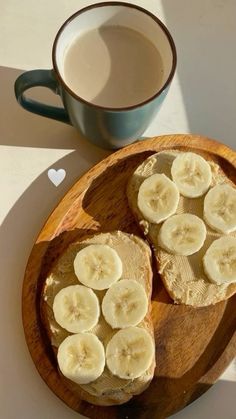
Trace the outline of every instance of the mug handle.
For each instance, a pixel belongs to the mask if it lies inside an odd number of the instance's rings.
[[[71,124],[68,114],[64,108],[62,108],[44,104],[40,102],[30,99],[25,96],[24,92],[33,87],[40,86],[46,87],[52,90],[55,94],[59,94],[58,83],[54,75],[54,70],[44,70],[38,69],[25,72],[18,77],[15,82],[15,87],[14,85],[16,99],[23,108],[33,113],[69,124]]]

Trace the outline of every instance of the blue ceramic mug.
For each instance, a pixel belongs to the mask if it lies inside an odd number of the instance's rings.
[[[111,149],[118,149],[134,141],[141,136],[155,116],[166,95],[176,68],[176,49],[172,38],[168,30],[158,18],[143,8],[128,3],[116,2],[105,2],[91,5],[80,10],[69,18],[62,26],[58,32],[55,39],[52,52],[53,70],[34,70],[25,72],[18,77],[15,83],[15,91],[16,97],[21,106],[31,112],[67,123],[72,125],[92,142],[101,147]],[[151,95],[147,91],[147,96],[137,103],[120,104],[116,106],[110,103],[95,103],[86,97],[84,93],[80,96],[80,92],[74,90],[65,78],[64,69],[64,60],[66,53],[75,39],[94,29],[99,30],[107,26],[132,29],[151,42],[160,55],[162,64],[162,76],[160,85]],[[35,86],[46,86],[61,97],[63,104],[62,108],[47,105],[27,98],[23,92]],[[157,69],[153,66],[146,77],[155,79]],[[116,51],[111,51],[113,58],[117,58]],[[123,82],[118,88],[123,90]],[[146,80],[144,76],[140,84]],[[143,58],[140,54],[140,63]],[[126,73],[121,76],[126,78]]]

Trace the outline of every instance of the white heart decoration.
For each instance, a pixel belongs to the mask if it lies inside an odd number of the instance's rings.
[[[48,172],[48,177],[50,180],[56,187],[59,186],[64,179],[66,175],[66,171],[63,169],[59,169],[57,170],[53,169],[49,169]]]

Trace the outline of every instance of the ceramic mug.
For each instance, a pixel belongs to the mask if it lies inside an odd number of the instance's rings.
[[[167,93],[176,68],[176,50],[174,42],[168,30],[159,19],[148,11],[138,6],[127,3],[117,2],[107,2],[94,4],[80,10],[74,14],[62,25],[57,34],[53,46],[52,52],[53,70],[34,70],[25,72],[18,77],[15,83],[15,95],[20,105],[28,111],[73,125],[79,131],[92,142],[101,147],[111,149],[118,149],[136,140],[141,136],[155,116]],[[65,52],[74,40],[86,31],[106,25],[106,22],[113,22],[113,24],[133,29],[143,35],[157,47],[163,63],[163,73],[162,84],[157,92],[140,103],[129,106],[116,108],[102,106],[89,102],[71,90],[65,81],[63,73],[63,67]],[[64,106],[63,108],[47,105],[28,98],[23,93],[34,86],[42,86],[47,87],[60,96]]]

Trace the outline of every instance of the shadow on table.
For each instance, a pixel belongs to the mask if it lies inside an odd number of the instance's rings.
[[[175,41],[177,49],[177,77],[180,85],[190,133],[201,134],[232,145],[236,145],[235,137],[236,127],[235,108],[236,86],[236,65],[235,42],[236,32],[235,28],[236,2],[232,0],[225,1],[219,0],[201,0],[193,2],[182,0],[177,1],[169,0],[163,0],[162,5],[165,21]]]

